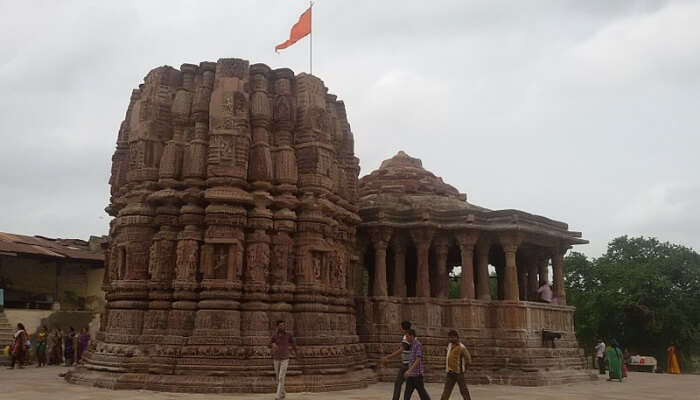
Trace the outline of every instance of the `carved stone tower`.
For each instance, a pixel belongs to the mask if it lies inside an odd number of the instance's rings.
[[[113,216],[104,284],[108,303],[97,338],[84,357],[84,364],[69,373],[67,380],[114,388],[142,388],[173,391],[273,391],[268,341],[277,320],[284,320],[297,339],[300,357],[291,361],[287,381],[289,390],[333,390],[361,387],[377,378],[365,368],[366,356],[356,331],[352,270],[358,263],[354,241],[359,219],[356,206],[359,161],[354,155],[354,142],[343,103],[328,93],[321,79],[306,74],[294,75],[290,69],[276,69],[238,59],[220,59],[217,63],[183,64],[179,70],[166,66],[153,69],[132,95],[113,158],[109,214]]]

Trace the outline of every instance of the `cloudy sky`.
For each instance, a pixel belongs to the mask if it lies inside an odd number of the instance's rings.
[[[314,7],[314,73],[346,103],[364,176],[400,149],[423,160],[424,166],[464,192],[473,203],[494,209],[515,208],[564,221],[592,242],[578,249],[594,257],[602,253],[610,239],[621,234],[652,236],[700,249],[700,162],[697,155],[700,145],[700,1],[493,1],[365,1],[317,0]],[[308,38],[277,55],[272,48],[286,39],[291,26],[308,4],[302,1],[24,1],[0,0],[0,231],[50,236],[87,238],[91,234],[106,234],[109,217],[102,211],[108,201],[110,159],[131,92],[152,67],[237,57],[303,72],[308,72]]]

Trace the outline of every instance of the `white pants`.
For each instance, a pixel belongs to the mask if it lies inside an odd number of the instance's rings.
[[[288,359],[284,360],[278,360],[274,359],[273,363],[275,375],[275,380],[277,385],[277,389],[275,398],[279,400],[280,399],[284,399],[286,395],[285,388],[285,379],[289,361]]]

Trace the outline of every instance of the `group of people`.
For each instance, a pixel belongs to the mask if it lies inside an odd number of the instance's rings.
[[[7,350],[11,363],[10,369],[20,368],[31,363],[32,353],[33,351],[38,368],[48,365],[64,365],[69,366],[79,362],[90,341],[90,335],[87,328],[83,328],[78,332],[71,326],[65,332],[57,327],[50,333],[46,326],[41,327],[33,339],[22,323],[18,323],[12,341]]]
[[[425,363],[422,343],[417,339],[415,330],[411,328],[411,322],[403,321],[401,325],[403,336],[399,347],[392,353],[380,359],[380,363],[385,364],[389,359],[400,355],[401,362],[394,385],[393,400],[400,400],[402,386],[405,382],[404,400],[409,400],[415,390],[421,400],[431,400],[425,388],[424,383]],[[441,400],[448,400],[456,383],[464,400],[471,400],[470,394],[466,384],[465,375],[468,366],[471,362],[471,356],[468,350],[459,340],[459,336],[457,330],[450,330],[448,334],[448,345],[446,350],[445,367],[446,377],[442,394]]]
[[[399,400],[402,387],[405,381],[404,400],[409,400],[416,390],[421,400],[431,400],[425,388],[423,378],[425,371],[425,366],[423,346],[416,336],[415,330],[411,328],[410,322],[404,321],[401,325],[403,336],[399,347],[392,353],[380,359],[382,364],[391,358],[400,355],[401,362],[395,382],[393,400]],[[448,400],[455,385],[457,385],[464,400],[471,400],[470,394],[465,381],[465,374],[468,366],[471,362],[471,356],[468,350],[459,340],[458,332],[452,329],[448,334],[449,343],[446,350],[445,368],[446,378],[441,400]],[[285,378],[290,356],[295,356],[296,346],[294,338],[287,330],[286,323],[280,319],[277,323],[277,328],[270,340],[270,346],[272,350],[274,372],[277,387],[275,399],[280,400],[285,398]]]
[[[611,345],[606,345],[602,339],[598,339],[598,343],[594,348],[596,360],[600,375],[605,375],[607,365],[608,375],[608,381],[615,380],[622,382],[624,378],[627,378],[629,365],[632,356],[627,349],[623,350],[618,341],[613,339]],[[667,350],[667,372],[673,374],[680,374],[680,370],[676,354],[676,348],[672,344]]]

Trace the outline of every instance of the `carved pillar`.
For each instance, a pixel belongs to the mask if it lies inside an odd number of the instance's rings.
[[[547,283],[549,279],[548,276],[548,270],[549,258],[543,251],[538,255],[537,262],[537,267],[539,280],[538,287],[543,285]]]
[[[368,243],[368,239],[363,235],[358,235],[356,241],[357,256],[357,260],[356,267],[353,271],[353,286],[354,292],[356,296],[364,296],[364,275],[367,268],[365,264],[365,260]]]
[[[530,256],[527,261],[527,299],[531,301],[537,301],[538,279],[538,270],[537,272],[539,255],[536,252]]]
[[[391,228],[372,228],[369,232],[375,252],[375,261],[374,270],[373,289],[372,296],[377,297],[386,296],[388,295],[387,284],[387,277],[386,254],[388,244],[391,238],[392,230]]]
[[[508,234],[503,234],[500,238],[505,257],[504,278],[504,300],[511,301],[518,301],[519,297],[518,278],[517,274],[516,255],[520,240],[516,235]]]
[[[297,215],[295,211],[298,201],[295,195],[297,188],[297,170],[296,159],[292,143],[292,131],[294,127],[294,117],[291,93],[291,80],[295,76],[291,70],[284,68],[273,71],[274,80],[273,85],[274,92],[272,114],[273,129],[271,154],[273,163],[273,182],[275,186],[272,206],[275,210],[273,218],[274,222],[274,229],[277,233],[272,240],[273,249],[272,264],[272,273],[273,291],[285,292],[293,289],[295,281],[295,260],[293,235],[296,230]]]
[[[462,269],[462,278],[460,286],[460,298],[475,299],[475,289],[473,271],[474,271],[473,264],[474,247],[479,237],[479,233],[475,231],[468,231],[466,232],[459,232],[457,235],[457,239],[460,248]]]
[[[449,279],[447,271],[447,259],[449,248],[449,238],[443,234],[441,234],[436,236],[434,243],[434,247],[436,259],[436,271],[435,276],[437,281],[432,283],[435,285],[435,296],[439,298],[448,298],[448,291]]]
[[[393,296],[402,297],[406,297],[407,293],[407,288],[406,284],[405,271],[406,246],[407,246],[406,238],[400,235],[395,234],[392,240],[391,244],[394,255],[394,263],[393,286],[394,289]]]
[[[553,297],[558,300],[558,304],[565,305],[566,303],[566,296],[564,284],[563,259],[566,252],[567,248],[558,247],[554,249],[552,256],[553,282]]]
[[[429,253],[432,240],[435,230],[431,228],[417,228],[410,231],[416,247],[417,263],[416,293],[416,297],[430,297],[430,286],[429,263]]]
[[[491,300],[491,296],[489,286],[489,270],[488,272],[490,243],[482,240],[478,242],[476,247],[477,253],[477,298],[481,300]]]
[[[521,251],[516,254],[517,271],[519,294],[519,299],[527,300],[527,292],[528,288],[527,281],[527,268],[529,261],[524,253]]]

